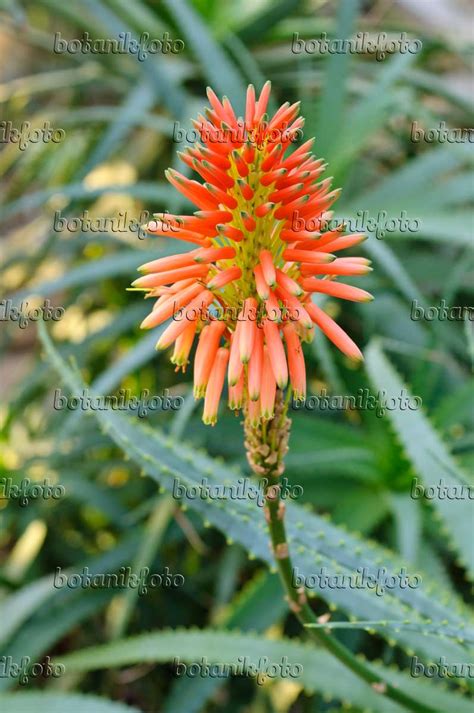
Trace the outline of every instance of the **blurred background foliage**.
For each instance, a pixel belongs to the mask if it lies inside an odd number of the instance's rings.
[[[0,654],[41,661],[46,654],[67,662],[67,675],[55,681],[33,681],[25,693],[12,679],[0,678],[0,704],[5,711],[81,710],[117,713],[127,704],[137,711],[199,711],[307,713],[341,710],[400,711],[319,650],[297,642],[308,638],[287,612],[270,560],[261,514],[240,503],[197,502],[184,512],[157,484],[170,491],[174,473],[190,484],[205,477],[222,483],[246,471],[240,420],[224,409],[215,428],[204,427],[192,399],[191,374],[174,373],[167,354],[155,354],[157,332],[142,334],[137,327],[148,309],[139,296],[126,290],[140,263],[176,251],[178,244],[153,236],[141,241],[134,232],[54,232],[54,215],[104,217],[190,209],[164,181],[164,168],[178,165],[172,123],[186,127],[205,103],[205,86],[230,97],[242,113],[244,87],[272,79],[274,104],[301,99],[306,137],[316,135],[315,153],[326,158],[335,185],[344,187],[336,214],[346,218],[362,210],[419,220],[419,232],[372,234],[363,246],[375,269],[362,285],[377,297],[371,304],[325,302],[325,307],[366,351],[366,365],[355,368],[319,334],[306,351],[310,394],[355,395],[364,388],[396,395],[404,388],[424,401],[420,411],[376,413],[362,410],[295,410],[286,476],[304,487],[304,494],[289,512],[298,565],[310,572],[315,563],[349,569],[361,564],[399,566],[423,573],[423,590],[374,600],[362,592],[323,592],[313,605],[321,615],[330,605],[333,621],[406,620],[410,624],[338,629],[336,635],[355,651],[361,651],[414,696],[438,710],[466,711],[469,680],[423,681],[409,677],[410,657],[416,652],[423,661],[468,661],[466,623],[473,536],[470,501],[429,501],[409,497],[415,476],[423,485],[471,483],[474,458],[472,362],[474,343],[469,321],[412,321],[411,304],[467,306],[472,298],[472,154],[469,143],[412,143],[412,121],[429,130],[440,124],[463,129],[473,125],[472,46],[468,3],[437,0],[389,0],[329,2],[322,0],[74,0],[2,0],[0,98],[1,120],[64,128],[67,138],[60,144],[31,143],[24,152],[14,143],[1,145],[1,295],[33,306],[48,298],[67,309],[61,321],[19,330],[16,323],[2,322],[0,476],[63,483],[67,496],[61,500],[37,500],[22,508],[14,501],[0,501]],[[261,688],[248,679],[174,679],[173,657],[223,661],[260,651],[263,656],[288,652],[306,662],[303,680],[271,681]],[[113,572],[125,565],[183,573],[187,584],[176,590],[159,589],[137,599],[134,592],[54,590],[50,576],[57,566],[78,572],[86,565],[95,572]],[[180,411],[152,411],[145,420],[111,411],[92,414],[53,410],[53,393],[63,380],[66,395],[88,387],[97,394],[169,392],[185,399]],[[292,54],[292,36],[349,38],[359,31],[422,39],[423,52],[375,60],[373,55]],[[115,38],[122,32],[183,39],[186,48],[179,54],[155,54],[140,62],[135,56],[103,54],[54,54],[54,34],[79,39],[86,30],[92,38]]]

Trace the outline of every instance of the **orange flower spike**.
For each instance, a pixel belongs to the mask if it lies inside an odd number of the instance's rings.
[[[293,391],[293,395],[295,399],[300,400],[304,399],[306,392],[306,375],[305,362],[302,347],[298,336],[293,326],[288,322],[283,328],[283,332],[287,346],[288,366],[289,367],[290,381]]]
[[[216,227],[219,232],[220,233],[232,240],[239,242],[245,237],[242,231],[230,225],[217,225]]]
[[[195,398],[199,398],[204,395],[209,379],[215,356],[219,347],[220,340],[224,332],[226,327],[224,322],[215,320],[204,327],[200,335],[196,352],[194,363],[194,394]]]
[[[294,199],[295,195],[301,191],[304,187],[304,183],[295,183],[283,189],[274,191],[270,194],[269,198],[276,203],[281,202],[285,202]]]
[[[180,230],[176,232],[168,232],[170,231],[162,232],[160,228],[156,229],[150,228],[154,223],[153,221],[148,224],[147,231],[152,234],[161,235],[165,237],[177,239],[195,243],[201,246],[204,246],[203,236],[197,233],[190,231],[184,230]]]
[[[268,202],[258,206],[255,210],[255,215],[260,218],[265,216],[275,207],[275,203],[269,202]]]
[[[303,276],[316,275],[338,275],[353,276],[364,275],[372,271],[371,267],[365,264],[353,261],[351,262],[345,262],[341,263],[338,259],[327,265],[309,265],[303,264],[301,267],[301,273]]]
[[[212,209],[216,207],[216,202],[206,189],[202,185],[195,181],[188,179],[178,172],[173,169],[168,169],[165,173],[166,177],[171,184],[188,199],[202,209]]]
[[[217,96],[211,87],[207,87],[206,92],[207,96],[212,107],[214,111],[219,118],[224,121],[227,119],[227,115],[225,111],[223,106],[219,100]]]
[[[325,246],[320,247],[320,240],[317,238],[311,238],[313,239],[304,240],[292,244],[291,250],[299,250],[307,252],[308,255],[312,254],[315,252],[320,251],[324,253],[327,247]]]
[[[303,127],[305,123],[305,119],[302,117],[298,117],[287,129],[285,126],[282,135],[282,142],[286,149],[289,143],[294,141],[299,138],[299,132]]]
[[[226,189],[233,188],[235,181],[225,172],[219,168],[214,166],[205,160],[203,160],[202,165],[208,174],[205,180],[211,181],[215,183],[219,183],[222,189]]]
[[[195,251],[193,259],[195,263],[207,263],[214,262],[218,260],[226,260],[234,258],[236,253],[234,248],[229,246],[230,247],[214,248],[216,247],[205,248]]]
[[[241,277],[242,273],[241,268],[237,267],[232,267],[217,273],[207,284],[207,288],[213,290],[221,288],[228,284],[233,282]]]
[[[314,143],[315,139],[311,138],[295,150],[292,154],[282,161],[282,165],[288,170],[298,166],[303,162],[305,157],[310,155],[310,151]]]
[[[233,217],[233,213],[221,210],[215,210],[211,211],[196,211],[192,220],[195,222],[194,230],[201,225],[214,227],[218,224],[232,221]]]
[[[236,325],[235,330],[231,338],[230,356],[228,370],[228,381],[230,386],[235,386],[238,382],[243,371],[243,364],[240,358],[240,332],[242,323],[239,320]]]
[[[222,105],[228,121],[232,127],[237,127],[237,118],[235,114],[231,103],[225,95],[223,98]]]
[[[247,364],[249,362],[254,346],[256,330],[257,330],[257,301],[252,297],[245,299],[244,308],[239,316],[239,320],[242,320],[239,331],[239,349],[240,359],[243,364]]]
[[[360,351],[339,326],[309,299],[313,292],[356,302],[369,301],[369,293],[333,279],[345,275],[363,275],[371,270],[368,259],[333,255],[364,240],[363,234],[344,235],[344,226],[330,227],[333,218],[332,203],[339,197],[339,189],[331,186],[332,179],[321,177],[327,164],[312,154],[312,138],[296,149],[291,144],[305,121],[298,116],[299,104],[284,103],[273,116],[266,115],[271,87],[267,81],[257,100],[253,86],[248,87],[244,119],[238,118],[229,100],[208,90],[210,105],[194,122],[201,140],[179,154],[184,163],[197,171],[195,181],[170,168],[166,173],[171,184],[198,207],[191,215],[156,214],[146,227],[150,233],[194,243],[196,248],[180,254],[146,262],[133,286],[154,300],[154,307],[141,326],[151,328],[174,316],[157,343],[160,349],[176,342],[172,362],[185,368],[196,333],[200,335],[195,360],[195,393],[206,396],[204,421],[214,424],[226,370],[229,387],[229,405],[234,408],[241,407],[255,425],[272,416],[276,388],[286,388],[289,373],[295,393],[304,393],[304,363],[300,344],[310,341],[318,327],[349,357],[360,358]],[[248,314],[264,315],[262,325]],[[219,324],[215,319],[214,310],[222,310]]]
[[[211,165],[211,164],[204,160],[200,162],[196,159],[194,159],[191,166],[201,177],[207,181],[211,181],[221,189],[225,189],[234,186],[234,181],[228,176],[224,179],[217,169]]]
[[[159,287],[155,289],[162,290],[166,290],[170,294],[176,294],[185,288],[192,284],[196,283],[195,279],[192,278],[190,279],[179,280],[172,285],[168,287]]]
[[[271,170],[275,165],[278,161],[281,155],[281,151],[283,147],[282,144],[279,144],[273,148],[269,154],[265,159],[262,164],[262,170],[267,172]]]
[[[343,257],[337,258],[338,264],[355,264],[367,266],[371,266],[371,260],[367,258],[359,257]]]
[[[245,145],[242,155],[244,160],[247,164],[250,164],[254,162],[255,154],[255,149],[250,140],[248,140]]]
[[[159,304],[154,306],[153,310],[143,321],[140,326],[141,329],[149,329],[157,326],[178,312],[182,308],[189,304],[193,299],[203,292],[203,286],[197,283],[193,284],[182,290],[177,295],[172,294]]]
[[[337,257],[329,253],[306,250],[290,249],[286,249],[283,253],[283,259],[293,262],[316,264],[333,262]]]
[[[281,128],[286,125],[287,126],[294,120],[299,112],[301,102],[299,101],[290,106],[288,102],[280,107],[268,124],[268,130],[270,133],[272,129]]]
[[[189,278],[203,278],[207,273],[209,268],[205,265],[195,265],[193,266],[179,268],[172,270],[149,274],[143,276],[135,280],[132,284],[133,287],[145,288],[156,287],[172,283],[178,280]]]
[[[248,391],[250,400],[255,401],[259,398],[262,379],[263,353],[263,328],[257,325],[255,332],[254,348],[251,355],[248,367]]]
[[[286,308],[288,318],[292,321],[299,323],[303,329],[310,329],[312,325],[312,321],[311,318],[301,302],[294,296],[287,292],[279,286],[275,292]]]
[[[267,81],[262,89],[261,93],[256,106],[254,120],[256,123],[260,121],[265,113],[267,109],[268,102],[271,90],[271,82]]]
[[[265,340],[269,351],[270,361],[275,379],[280,389],[286,388],[288,380],[288,373],[286,357],[280,334],[280,328],[273,322],[267,318],[263,322],[263,327],[265,336]]]
[[[318,242],[318,248],[319,246],[319,238],[321,234],[316,231],[311,232],[306,230],[296,231],[290,228],[286,228],[281,231],[280,236],[283,242],[295,244],[298,248],[300,245],[299,241],[306,243],[310,241]],[[302,248],[305,249],[308,247],[305,245],[301,245]]]
[[[246,97],[246,104],[245,121],[247,130],[249,131],[252,129],[253,125],[256,106],[255,90],[252,84],[248,86]]]
[[[276,382],[270,360],[268,347],[264,345],[263,355],[262,378],[260,397],[260,412],[263,419],[268,420],[272,418],[274,414],[274,408],[276,392]]]
[[[374,299],[370,293],[357,287],[333,281],[310,278],[302,279],[301,283],[304,290],[308,292],[317,292],[343,299],[356,302],[368,302]]]
[[[265,312],[269,320],[276,322],[280,322],[282,318],[282,312],[277,299],[274,293],[270,291],[268,298],[265,301]]]
[[[267,284],[272,288],[276,283],[276,275],[275,266],[273,261],[273,257],[271,252],[267,250],[262,250],[259,255],[261,268],[262,268],[263,276]]]
[[[193,321],[197,322],[198,319],[205,311],[214,298],[213,293],[207,290],[203,290],[199,295],[186,306],[186,311],[185,315],[181,315],[182,319],[178,320],[173,320],[169,326],[165,330],[158,341],[155,348],[161,350],[168,348],[186,328],[189,322]]]
[[[247,416],[252,427],[256,427],[259,425],[261,418],[261,409],[259,400],[255,401],[247,401]]]
[[[161,272],[183,267],[189,267],[193,265],[195,256],[198,252],[197,250],[176,255],[157,259],[144,264],[137,268],[139,272],[148,274]]]
[[[260,179],[260,184],[266,187],[270,186],[277,181],[277,179],[281,178],[288,173],[287,169],[283,168],[279,168],[264,175]]]
[[[188,324],[184,331],[180,334],[176,340],[173,354],[170,361],[177,366],[176,371],[180,368],[184,372],[189,361],[189,356],[193,343],[197,326],[197,321],[193,321]]]
[[[248,165],[237,151],[235,149],[232,153],[232,157],[238,172],[241,177],[244,178],[249,175],[249,169]]]
[[[211,373],[206,391],[203,416],[203,420],[206,425],[214,425],[217,421],[217,414],[221,395],[223,388],[228,360],[229,360],[229,350],[221,346],[217,352],[211,369]]]
[[[250,232],[254,232],[257,224],[255,220],[252,216],[251,217],[247,211],[241,211],[240,215],[243,223],[246,230]]]
[[[245,378],[244,380],[244,370],[242,370],[239,380],[234,386],[229,386],[229,398],[228,400],[230,410],[236,411],[240,410],[243,405],[244,389]]]
[[[282,288],[286,291],[295,296],[300,296],[303,294],[303,290],[297,282],[291,278],[284,272],[278,269],[276,272],[276,278],[278,286]]]
[[[196,149],[201,157],[204,158],[212,164],[222,169],[227,171],[231,167],[231,163],[226,156],[223,155],[212,150],[212,148],[208,146],[200,146]]]
[[[356,344],[353,341],[334,320],[315,304],[311,302],[306,305],[306,309],[313,321],[326,335],[345,355],[354,360],[363,361],[363,356]]]
[[[228,208],[234,210],[238,205],[237,200],[232,196],[215,185],[209,183],[205,183],[204,185],[208,192],[214,199],[216,205],[222,203]]]
[[[351,235],[347,235],[337,238],[333,241],[324,245],[324,249],[330,251],[334,251],[334,252],[352,247],[366,240],[367,236],[363,234],[353,234]]]
[[[245,182],[242,178],[238,178],[237,182],[241,191],[242,195],[245,200],[250,200],[252,199],[254,195],[254,191],[246,181]]]
[[[265,301],[269,298],[270,292],[269,287],[264,278],[262,268],[259,263],[253,270],[255,278],[257,292],[260,298]]]

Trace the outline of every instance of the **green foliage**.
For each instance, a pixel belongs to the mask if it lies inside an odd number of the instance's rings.
[[[368,589],[314,588],[310,602],[322,625],[383,677],[435,711],[467,711],[472,676],[418,679],[410,675],[413,655],[425,664],[470,662],[474,643],[468,584],[474,568],[472,499],[413,497],[413,486],[471,488],[474,462],[472,361],[473,343],[471,321],[412,319],[413,300],[425,309],[441,304],[464,307],[472,303],[472,158],[467,144],[410,142],[411,123],[416,120],[427,130],[446,120],[448,127],[472,127],[473,105],[463,84],[469,68],[468,49],[460,31],[453,40],[395,5],[387,10],[378,2],[315,3],[298,0],[153,1],[149,0],[11,0],[0,5],[0,40],[7,61],[0,71],[1,119],[40,126],[46,120],[67,132],[62,144],[30,144],[24,152],[11,142],[0,146],[1,298],[38,303],[46,298],[66,309],[62,320],[21,329],[15,323],[1,322],[0,476],[63,484],[66,496],[58,500],[0,501],[0,656],[41,662],[47,656],[67,666],[60,679],[31,679],[27,687],[0,676],[1,711],[181,712],[322,713],[343,708],[393,713],[405,710],[368,686],[312,641],[288,611],[269,547],[263,510],[250,500],[189,499],[185,504],[171,497],[176,477],[186,486],[229,485],[248,474],[239,419],[222,409],[216,428],[205,428],[192,398],[192,368],[182,375],[154,348],[161,328],[144,335],[137,328],[148,309],[140,292],[126,291],[141,263],[185,249],[178,241],[151,237],[142,241],[134,231],[53,231],[54,217],[117,216],[123,209],[131,219],[166,210],[187,213],[191,207],[164,182],[164,169],[177,163],[172,124],[186,125],[204,106],[206,84],[230,98],[242,114],[246,83],[273,80],[273,105],[301,100],[307,138],[316,134],[315,152],[328,161],[328,174],[344,189],[335,213],[346,221],[362,210],[395,218],[403,211],[419,222],[419,232],[370,230],[363,247],[375,270],[361,284],[377,298],[370,304],[319,302],[364,349],[366,364],[355,368],[319,333],[305,349],[309,395],[357,397],[359,392],[397,397],[402,390],[423,402],[420,409],[295,408],[286,474],[290,484],[303,487],[299,499],[287,503],[289,543],[299,574],[350,574],[361,568],[421,575],[419,588],[395,588],[380,596]],[[259,686],[243,677],[177,678],[172,659],[229,663],[244,655],[302,662],[304,672],[291,689],[277,679]],[[373,55],[291,53],[293,32],[304,38],[353,36],[358,30],[421,38],[424,51],[376,60]],[[53,587],[55,568],[68,572],[115,573],[126,567],[183,573],[184,587],[149,591]],[[167,55],[53,54],[54,33],[66,38],[115,38],[122,32],[184,39],[184,52]],[[60,387],[63,396],[139,394],[182,396],[182,409],[150,411],[145,418],[111,409],[88,412],[54,409],[54,391]]]

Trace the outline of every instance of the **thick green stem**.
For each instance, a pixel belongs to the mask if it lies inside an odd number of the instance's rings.
[[[290,609],[297,617],[303,626],[310,624],[319,624],[318,620],[309,605],[304,587],[296,589],[293,584],[293,567],[286,534],[285,521],[285,504],[281,499],[281,491],[279,480],[284,470],[283,459],[286,452],[290,426],[290,422],[286,414],[288,405],[283,400],[282,392],[278,392],[274,419],[266,424],[265,430],[261,426],[253,427],[246,419],[245,426],[247,457],[254,472],[265,479],[265,515],[270,531],[272,547],[279,573]],[[367,663],[357,657],[332,634],[321,628],[307,628],[306,630],[322,645],[326,647],[335,657],[362,679],[372,686],[373,690],[402,705],[408,710],[420,713],[437,713],[434,709],[424,705],[386,681],[373,671]]]

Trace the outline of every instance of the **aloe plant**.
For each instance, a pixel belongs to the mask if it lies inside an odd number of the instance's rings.
[[[2,321],[0,488],[48,479],[66,489],[61,499],[34,497],[23,507],[13,498],[0,500],[0,668],[7,659],[65,665],[65,675],[21,684],[14,677],[0,676],[0,708],[10,711],[88,710],[98,713],[133,711],[253,711],[403,710],[468,711],[473,675],[427,675],[443,662],[469,674],[474,638],[469,600],[473,568],[472,544],[473,386],[469,378],[474,350],[471,323],[472,160],[467,143],[410,141],[413,121],[427,130],[444,120],[451,129],[472,127],[473,105],[466,84],[468,46],[456,23],[456,10],[442,29],[398,3],[387,11],[378,3],[309,4],[293,0],[275,2],[175,0],[159,4],[147,0],[9,1],[1,4],[1,36],[7,61],[0,71],[1,120],[40,128],[46,120],[66,133],[61,143],[0,144],[2,246],[0,316],[3,298],[31,310],[47,299],[65,309],[62,320],[34,321],[24,330],[15,321]],[[186,131],[206,105],[205,86],[230,99],[238,115],[244,115],[246,86],[261,88],[271,79],[270,117],[283,102],[301,102],[305,140],[315,135],[314,153],[326,161],[335,186],[344,188],[334,208],[334,220],[354,223],[362,213],[396,219],[404,212],[417,231],[361,226],[368,238],[359,249],[375,270],[356,284],[376,297],[370,304],[335,300],[331,291],[314,296],[315,314],[324,311],[359,345],[366,361],[356,367],[318,330],[312,343],[303,344],[308,377],[306,403],[286,403],[292,424],[284,474],[298,498],[287,498],[283,533],[277,500],[272,502],[267,522],[255,499],[173,498],[177,482],[193,493],[203,487],[228,488],[243,480],[268,496],[246,457],[240,420],[221,407],[216,427],[203,426],[189,371],[180,373],[153,347],[168,327],[166,322],[144,335],[137,329],[150,310],[128,287],[138,265],[187,253],[178,241],[132,231],[54,230],[57,214],[69,223],[84,214],[111,219],[123,211],[135,222],[146,212],[191,215],[191,202],[165,183],[164,170],[180,171],[173,138],[176,123]],[[291,53],[294,34],[306,42],[319,37],[350,38],[360,31],[421,39],[421,52],[375,59],[373,55]],[[122,567],[160,573],[165,567],[184,576],[184,587],[148,591],[54,587],[55,572],[119,573]],[[150,53],[143,62],[132,54],[53,53],[54,33],[69,41],[86,33],[93,40],[128,34],[182,39],[185,49],[175,54]],[[301,663],[299,678],[267,677],[262,687],[251,677],[179,677],[175,660],[232,666],[244,654],[263,677],[263,658]],[[322,567],[329,577],[346,577],[356,572],[418,575],[419,587],[394,587],[380,596],[368,588],[307,586],[305,593],[282,585],[295,573],[308,583]],[[98,401],[125,393],[179,398],[180,410],[149,408],[145,417],[136,410],[53,408],[58,402],[77,403],[84,392]],[[351,399],[378,397],[389,401],[403,392],[415,409],[351,407]],[[262,475],[260,426],[247,424],[246,437],[253,466]],[[442,300],[465,319],[432,318]],[[465,497],[434,497],[440,486]],[[289,561],[274,556],[286,542]],[[187,165],[182,176],[195,177]]]

